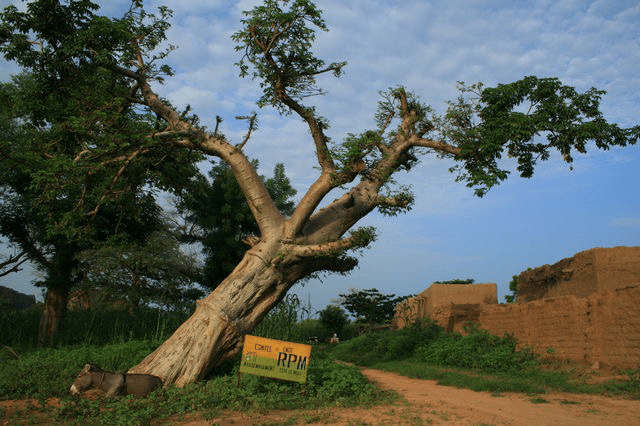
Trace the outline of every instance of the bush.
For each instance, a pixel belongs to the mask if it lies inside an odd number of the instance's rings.
[[[516,339],[511,336],[499,337],[474,327],[466,330],[468,334],[463,336],[457,333],[442,334],[431,343],[419,346],[416,350],[416,354],[419,359],[429,364],[445,366],[480,369],[493,372],[502,371],[511,371],[531,365],[534,361],[534,355],[529,351],[516,351]]]
[[[18,359],[4,360],[0,372],[0,399],[42,396],[59,396],[66,395],[76,375],[86,363],[95,363],[106,370],[124,372],[141,361],[147,355],[155,349],[158,345],[147,341],[131,341],[131,342],[101,346],[76,346],[59,349],[46,348],[33,351],[23,355]]]
[[[332,351],[341,359],[366,365],[381,361],[406,359],[412,357],[417,347],[431,342],[443,333],[443,329],[434,322],[429,320],[423,320],[403,329],[395,331],[372,331],[352,339],[335,347]]]
[[[0,309],[0,330],[3,330],[0,334],[0,346],[6,346],[19,348],[34,347],[37,345],[38,328],[42,311],[42,304],[38,304],[24,310],[8,309]]]
[[[322,342],[326,341],[331,335],[329,331],[324,324],[317,319],[307,319],[301,321],[297,324],[298,332],[301,337],[306,340],[310,337],[317,337],[321,343]]]

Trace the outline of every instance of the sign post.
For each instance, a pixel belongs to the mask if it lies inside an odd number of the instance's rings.
[[[240,368],[238,373],[246,373],[304,383],[307,378],[307,372],[310,359],[311,350],[311,346],[307,345],[246,335],[245,337]]]

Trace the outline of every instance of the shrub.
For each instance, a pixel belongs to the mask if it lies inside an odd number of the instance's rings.
[[[139,362],[158,346],[148,341],[131,341],[131,342],[101,346],[76,346],[59,349],[46,348],[33,351],[23,355],[18,359],[4,360],[0,372],[0,399],[18,398],[29,396],[61,396],[66,394],[75,376],[86,363],[95,363],[106,370],[115,371],[125,371]]]
[[[297,325],[299,335],[304,339],[308,339],[310,337],[317,337],[321,343],[323,342],[331,336],[330,332],[326,327],[320,320],[316,319],[307,319],[299,322]]]
[[[426,363],[445,366],[480,369],[488,371],[510,371],[531,365],[534,361],[534,355],[528,350],[516,351],[516,340],[511,336],[499,337],[474,327],[466,330],[468,334],[463,336],[458,333],[443,334],[429,344],[422,345],[416,349],[416,356]]]
[[[423,320],[403,329],[395,331],[374,331],[363,334],[335,347],[332,352],[342,359],[366,365],[381,361],[398,360],[412,357],[417,347],[431,342],[443,333],[443,329],[434,322],[429,320]]]

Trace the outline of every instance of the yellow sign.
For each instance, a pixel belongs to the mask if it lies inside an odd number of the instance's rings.
[[[243,348],[242,359],[239,372],[292,381],[302,382],[306,382],[307,376],[307,370],[310,360],[311,346],[307,345],[246,335]]]

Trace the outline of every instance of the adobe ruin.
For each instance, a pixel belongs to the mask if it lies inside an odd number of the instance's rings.
[[[440,288],[435,285],[397,307],[393,326],[400,329],[418,318],[430,318],[449,331],[462,331],[464,325],[470,321],[493,334],[502,336],[508,333],[516,336],[520,347],[528,347],[540,355],[572,360],[591,365],[605,365],[623,368],[639,368],[640,362],[640,247],[592,248],[555,263],[522,272],[518,278],[518,301],[511,304],[498,304],[489,298],[479,300],[478,296],[484,290],[470,290],[481,284],[469,285],[469,298],[462,298],[464,288],[454,289]],[[447,291],[452,291],[451,296],[447,301]],[[429,295],[438,295],[430,300]]]

